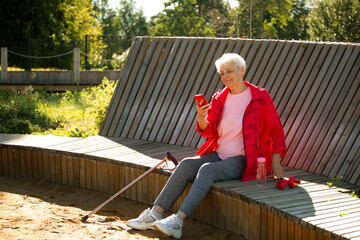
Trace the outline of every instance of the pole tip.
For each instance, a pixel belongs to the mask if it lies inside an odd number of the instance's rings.
[[[86,215],[81,218],[82,222],[86,222],[87,218],[88,220],[88,215]]]

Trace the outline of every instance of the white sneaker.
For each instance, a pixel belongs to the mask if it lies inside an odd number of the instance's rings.
[[[154,228],[152,226],[155,221],[160,220],[162,219],[161,214],[159,217],[158,215],[160,214],[154,213],[154,211],[149,208],[148,208],[141,213],[138,218],[132,219],[128,221],[126,225],[134,229],[141,230],[147,230],[149,229],[154,230]]]
[[[181,238],[182,233],[183,221],[182,219],[175,214],[172,215],[164,219],[155,221],[155,222],[153,225],[154,228],[159,231],[169,236],[172,236],[176,238]]]

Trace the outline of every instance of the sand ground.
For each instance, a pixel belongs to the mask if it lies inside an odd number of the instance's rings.
[[[141,231],[133,230],[126,226],[126,221],[137,216],[148,206],[119,197],[112,201],[97,213],[91,216],[86,223],[81,222],[81,217],[87,214],[110,197],[110,195],[95,191],[79,188],[49,183],[45,181],[38,181],[27,179],[18,179],[6,177],[0,177],[0,233],[1,239],[48,239],[46,240],[59,239],[173,239],[157,231],[153,230]],[[184,225],[182,239],[238,240],[243,239],[231,232],[226,232],[197,221],[191,220],[187,220]]]

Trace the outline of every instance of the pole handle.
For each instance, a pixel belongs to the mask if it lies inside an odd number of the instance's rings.
[[[177,160],[169,153],[171,152],[167,152],[167,158],[172,161],[175,165],[176,166],[179,164]]]

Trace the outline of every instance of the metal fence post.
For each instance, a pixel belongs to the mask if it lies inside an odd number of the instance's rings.
[[[73,83],[79,84],[80,82],[80,48],[74,48],[73,51]]]
[[[8,62],[7,64],[8,58],[8,52],[7,47],[2,47],[1,50],[1,82],[6,83],[7,83],[8,79],[7,68]]]
[[[85,55],[86,53],[85,58],[85,70],[89,70],[88,67],[88,57],[87,59],[88,50],[87,52],[88,46],[88,36],[86,33],[85,38]]]

